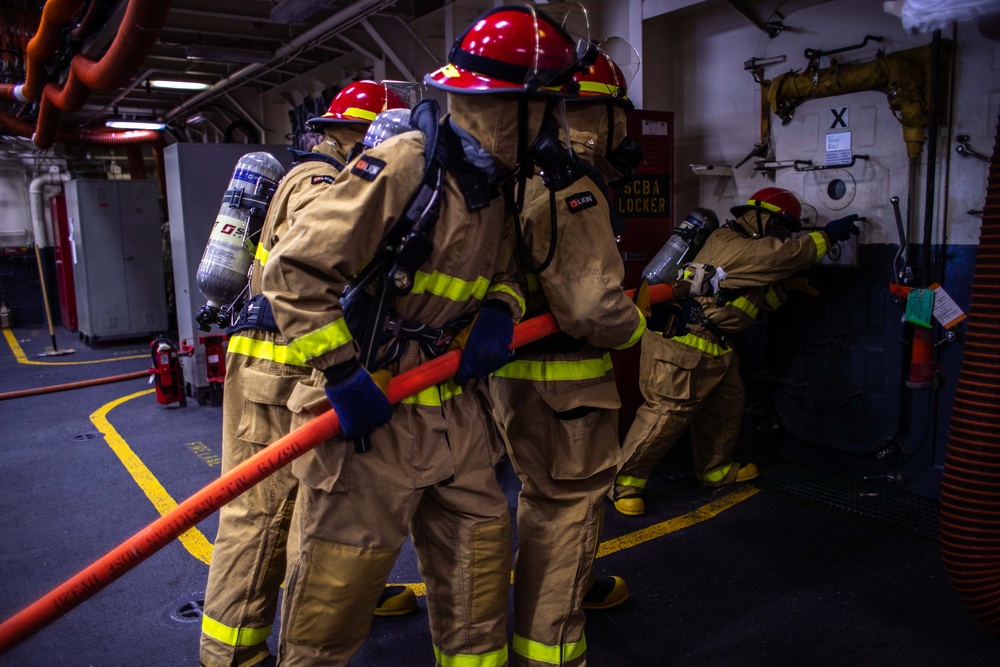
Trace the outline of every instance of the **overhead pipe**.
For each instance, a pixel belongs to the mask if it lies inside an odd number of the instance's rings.
[[[909,158],[919,158],[925,138],[925,128],[928,124],[927,110],[930,103],[929,63],[931,58],[928,45],[889,54],[881,54],[870,62],[838,65],[820,70],[814,75],[789,72],[778,76],[765,85],[764,92],[772,112],[787,122],[794,112],[795,106],[806,99],[819,98],[871,90],[890,90],[889,105],[903,127],[903,135]]]
[[[69,173],[61,172],[49,172],[36,177],[29,183],[29,201],[30,215],[34,237],[36,247],[47,247],[52,245],[52,241],[49,237],[45,224],[43,196],[45,186],[61,186],[70,179]]]
[[[35,145],[43,149],[51,147],[57,138],[59,119],[62,111],[76,111],[82,107],[92,90],[111,91],[123,85],[146,59],[153,48],[170,9],[170,0],[130,0],[120,28],[111,45],[99,62],[82,54],[74,57],[70,66],[69,74],[64,85],[48,83],[43,90],[34,139]]]
[[[340,433],[340,422],[334,410],[330,409],[276,441],[201,489],[86,568],[0,625],[0,655],[22,642],[89,598],[233,499],[303,454]],[[386,394],[392,404],[454,376],[461,357],[460,350],[453,350],[392,378]],[[561,331],[551,312],[517,324],[514,329],[513,349]],[[650,303],[668,302],[680,296],[669,283],[649,287]]]
[[[350,22],[357,22],[388,7],[396,4],[397,0],[360,0],[351,4],[295,38],[275,51],[271,60],[266,63],[256,63],[248,65],[203,91],[188,99],[165,114],[164,119],[169,121],[179,116],[192,106],[224,91],[236,83],[263,69],[269,67],[276,62],[284,62],[286,58],[311,42],[335,30],[339,31],[350,27]]]
[[[962,363],[955,396],[944,465],[940,514],[942,556],[949,576],[960,598],[981,623],[994,632],[1000,632],[1000,434],[1000,359],[996,344],[1000,331],[1000,218],[1000,119],[998,115],[998,128],[989,173],[980,239],[973,276],[970,311]]]

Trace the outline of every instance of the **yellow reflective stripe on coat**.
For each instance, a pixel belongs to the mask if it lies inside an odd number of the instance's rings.
[[[828,252],[828,245],[827,238],[821,232],[813,231],[809,235],[815,242],[817,249],[816,260],[817,262],[823,258]]]
[[[341,346],[353,340],[345,320],[341,318],[332,322],[317,330],[301,336],[288,344],[289,349],[300,358],[306,361],[316,358]]]
[[[480,300],[484,297],[490,287],[490,281],[483,277],[479,277],[474,281],[469,281],[437,272],[429,274],[419,271],[415,275],[412,293],[417,294],[425,292],[451,300],[459,302],[467,301],[471,296]]]
[[[272,626],[261,628],[235,628],[227,626],[203,614],[202,623],[202,632],[206,635],[229,646],[254,646],[266,642],[272,631]]]
[[[640,340],[642,334],[646,331],[647,325],[646,317],[643,314],[637,307],[638,314],[640,318],[640,321],[630,339],[625,343],[615,348],[617,350],[623,350],[631,347]]]
[[[506,286],[501,284],[491,286],[487,293],[490,294],[502,293],[507,295],[514,299],[522,313],[524,313],[526,309],[526,305],[523,298]]]
[[[436,407],[440,407],[444,401],[451,399],[458,395],[462,394],[462,389],[451,380],[448,380],[440,384],[430,387],[403,399],[401,403]]]
[[[619,475],[615,480],[615,486],[627,486],[642,489],[646,487],[647,483],[646,479],[637,478],[625,475]]]
[[[508,649],[505,644],[502,648],[494,651],[478,655],[470,654],[462,654],[448,655],[444,653],[437,645],[433,647],[438,666],[447,667],[502,667],[508,663]]]
[[[725,305],[730,305],[740,310],[748,315],[752,319],[757,319],[760,309],[744,297],[741,296],[729,302]]]
[[[673,337],[672,340],[694,348],[717,357],[731,351],[714,342],[708,340],[691,334],[687,334],[679,337]]]
[[[513,379],[543,381],[582,380],[600,378],[613,368],[610,354],[606,353],[600,358],[567,361],[553,361],[517,360],[510,362],[494,373],[495,376]]]
[[[765,292],[765,300],[773,311],[782,305],[782,300],[776,289],[773,287],[768,287]]]
[[[266,265],[267,260],[269,256],[270,251],[264,247],[262,243],[258,243],[257,248],[255,254],[255,259],[260,262],[262,266]]]
[[[515,633],[513,637],[513,649],[516,654],[531,660],[554,665],[561,665],[585,655],[587,649],[585,635],[581,634],[579,642],[572,642],[558,646],[549,646],[523,637]]]
[[[227,353],[234,354],[239,354],[243,356],[273,361],[281,364],[308,367],[308,363],[287,346],[277,345],[271,341],[255,339],[239,335],[235,335],[228,340]]]

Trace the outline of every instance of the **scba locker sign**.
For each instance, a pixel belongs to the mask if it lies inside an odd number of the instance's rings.
[[[640,174],[629,184],[616,192],[615,201],[616,212],[623,217],[637,217],[670,216],[670,175]]]

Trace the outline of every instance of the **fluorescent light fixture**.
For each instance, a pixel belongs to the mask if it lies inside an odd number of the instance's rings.
[[[273,57],[272,53],[260,50],[216,47],[204,45],[190,45],[186,51],[186,58],[190,60],[202,60],[216,62],[255,64],[269,62]]]
[[[204,114],[200,112],[188,117],[185,121],[185,125],[194,125],[199,124],[204,122],[208,119]]]
[[[118,129],[147,130],[162,130],[166,128],[166,124],[161,122],[133,120],[129,119],[110,119],[105,121],[106,127]]]
[[[204,90],[209,88],[210,84],[204,82],[194,81],[150,79],[150,84],[153,88],[157,88],[177,90]]]

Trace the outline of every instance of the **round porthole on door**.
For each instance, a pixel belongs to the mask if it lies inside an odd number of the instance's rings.
[[[832,211],[839,211],[845,209],[853,202],[856,192],[856,183],[851,173],[845,170],[837,169],[817,173],[816,189],[818,190],[819,200],[826,208]]]

